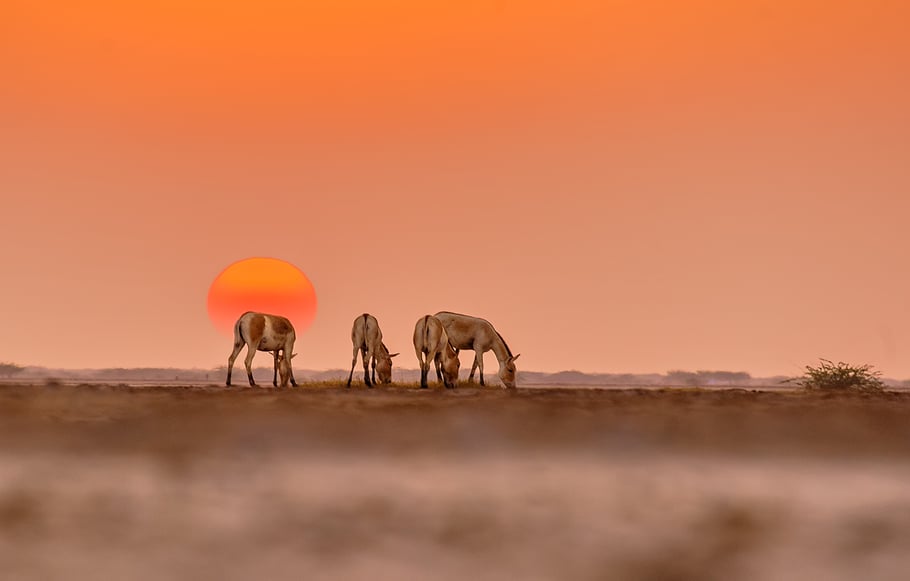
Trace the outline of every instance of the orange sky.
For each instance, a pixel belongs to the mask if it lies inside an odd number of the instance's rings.
[[[298,368],[332,368],[350,365],[350,321],[365,310],[378,316],[391,350],[404,352],[398,365],[417,367],[409,341],[417,317],[444,308],[490,318],[522,358],[520,369],[648,372],[679,368],[748,370],[754,374],[796,373],[819,357],[873,363],[891,377],[910,377],[910,274],[905,267],[910,207],[910,4],[902,1],[606,0],[428,2],[421,0],[152,2],[7,0],[0,5],[0,242],[3,251],[1,361],[65,367],[223,365],[231,346],[208,322],[205,294],[217,273],[245,256],[274,256],[300,266],[316,286],[320,306],[315,323],[298,341]]]

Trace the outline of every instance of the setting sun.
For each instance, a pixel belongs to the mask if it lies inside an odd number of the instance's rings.
[[[230,336],[235,322],[240,315],[247,311],[255,311],[284,316],[291,320],[298,334],[306,330],[314,320],[317,306],[315,290],[311,282],[301,270],[289,263],[279,259],[258,257],[245,259],[231,264],[215,278],[208,292],[207,305],[210,319],[219,332]]]

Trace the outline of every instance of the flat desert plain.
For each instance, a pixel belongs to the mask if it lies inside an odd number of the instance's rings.
[[[0,384],[0,578],[12,580],[353,579],[582,579],[749,579],[772,580],[904,579],[910,569],[910,393],[891,392],[876,396],[819,394],[788,391],[669,389],[480,389],[462,384],[456,391],[307,385],[289,391],[212,386],[32,385]]]

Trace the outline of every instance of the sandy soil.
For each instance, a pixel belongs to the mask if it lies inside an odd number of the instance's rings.
[[[292,391],[195,386],[139,387],[108,385],[52,386],[0,385],[0,578],[12,580],[79,579],[589,579],[903,579],[910,565],[910,393],[892,393],[875,397],[725,390],[473,389],[441,390],[340,388],[324,385]]]

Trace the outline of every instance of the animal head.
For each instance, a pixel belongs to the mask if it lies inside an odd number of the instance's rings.
[[[499,376],[500,379],[506,388],[511,389],[516,387],[516,375],[517,369],[514,362],[517,360],[520,354],[508,357],[500,367]]]
[[[390,354],[383,343],[376,359],[376,371],[378,381],[383,384],[388,384],[392,382],[392,358],[400,354],[398,353]]]
[[[283,388],[287,387],[289,384],[291,376],[291,367],[290,360],[298,354],[295,353],[288,357],[283,354],[279,354],[277,361],[280,380],[279,386]]]
[[[442,367],[444,383],[446,387],[454,388],[457,385],[460,362],[458,356],[458,351],[453,348],[450,343],[447,343],[446,348],[446,355],[442,361]]]

